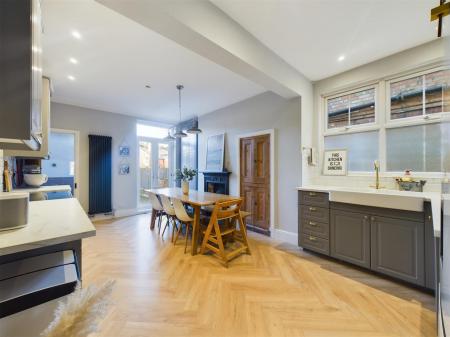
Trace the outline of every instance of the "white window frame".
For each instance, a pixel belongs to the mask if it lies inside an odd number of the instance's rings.
[[[340,134],[353,133],[357,133],[367,131],[371,131],[379,129],[379,115],[377,110],[379,109],[378,82],[373,84],[364,86],[356,88],[351,90],[340,92],[336,94],[324,96],[323,99],[323,111],[325,112],[324,125],[324,136],[336,135]],[[350,94],[370,89],[374,89],[374,97],[375,109],[374,122],[362,124],[354,125],[349,125],[342,127],[328,128],[328,100],[343,96],[352,95]]]
[[[425,115],[392,120],[390,118],[390,83],[427,74],[446,69],[450,69],[450,65],[446,63],[442,63],[438,64],[434,63],[410,70],[401,74],[396,74],[359,84],[352,87],[348,86],[344,89],[321,95],[321,108],[319,124],[319,166],[322,167],[323,161],[322,155],[325,149],[325,137],[330,136],[373,131],[378,131],[379,140],[378,145],[378,159],[380,163],[380,172],[383,177],[397,177],[403,175],[404,172],[387,171],[387,157],[386,130],[392,128],[439,123],[445,121],[450,121],[450,112],[444,112],[431,115]],[[371,88],[375,88],[375,119],[374,123],[335,128],[328,129],[328,118],[327,103],[328,99],[334,98],[365,90]],[[412,172],[412,177],[435,178],[443,178],[446,172],[414,172]],[[374,176],[374,171],[348,171],[348,177],[367,177]]]
[[[396,119],[391,119],[391,96],[390,92],[391,84],[392,83],[413,78],[429,74],[440,71],[450,69],[445,66],[438,66],[440,67],[435,67],[424,70],[411,73],[405,76],[397,77],[393,77],[386,80],[385,104],[386,108],[385,110],[386,112],[386,128],[392,128],[406,126],[421,125],[429,123],[436,123],[441,121],[444,116],[449,115],[450,117],[450,111],[446,112],[446,111],[440,113],[430,114],[429,115],[425,114],[424,107],[423,108],[422,115],[402,118]]]

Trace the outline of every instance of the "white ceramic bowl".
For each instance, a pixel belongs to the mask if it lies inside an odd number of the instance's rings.
[[[40,187],[40,186],[48,181],[48,176],[45,174],[24,174],[24,180],[27,185],[34,187]]]

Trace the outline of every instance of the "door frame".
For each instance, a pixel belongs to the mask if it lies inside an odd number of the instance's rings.
[[[58,133],[73,134],[74,136],[74,159],[75,163],[74,172],[74,194],[73,196],[77,199],[79,199],[79,173],[80,175],[79,164],[80,159],[79,152],[79,145],[80,133],[78,130],[64,129],[55,128],[51,128],[49,133],[53,132]],[[77,187],[75,189],[75,183]]]
[[[240,143],[241,139],[245,138],[265,135],[269,135],[270,141],[270,187],[269,185],[270,193],[270,235],[272,236],[275,229],[275,189],[276,191],[275,180],[276,171],[275,164],[275,129],[267,129],[265,130],[256,131],[238,135],[237,138],[237,150],[238,148],[236,159],[237,157],[237,182],[238,186],[239,196],[241,195],[241,188],[240,181],[241,169],[240,165],[241,151]]]
[[[156,154],[155,149],[157,148],[153,145],[160,143],[168,144],[169,148],[169,187],[174,187],[174,179],[172,179],[175,171],[175,163],[173,163],[173,155],[175,151],[174,142],[169,141],[165,141],[164,139],[148,137],[138,136],[137,139],[137,147],[136,162],[137,172],[136,176],[137,198],[137,209],[142,210],[149,210],[152,208],[146,206],[142,207],[139,202],[140,194],[140,181],[141,177],[140,170],[140,165],[139,142],[142,141],[148,142],[152,144],[152,166],[156,163],[153,163]],[[154,178],[152,176],[152,185]],[[152,168],[152,174],[153,172],[153,166]]]

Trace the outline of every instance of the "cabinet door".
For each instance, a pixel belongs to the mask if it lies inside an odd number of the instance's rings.
[[[418,285],[425,285],[424,268],[424,223],[407,220],[389,218],[388,217],[371,217],[371,269]]]
[[[262,135],[254,138],[254,164],[253,183],[260,184],[270,184],[270,135]]]
[[[253,189],[254,200],[253,209],[253,225],[266,230],[269,230],[270,225],[269,212],[270,203],[269,198],[269,193],[266,187],[255,186]]]
[[[332,209],[330,213],[331,217],[330,226],[330,244],[331,246],[330,255],[336,258],[364,267],[370,268],[370,225],[369,216],[362,214],[336,210]]]
[[[254,223],[253,219],[254,215],[254,208],[253,206],[255,201],[254,198],[254,190],[251,186],[245,185],[241,185],[241,195],[243,198],[243,203],[241,207],[244,211],[250,212],[251,214],[244,219],[245,223],[248,224],[252,225]]]
[[[254,178],[253,179],[254,173],[254,150],[253,152],[254,144],[254,140],[251,138],[244,138],[246,139],[241,139],[240,144],[241,149],[240,150],[240,162],[241,168],[240,166],[241,183],[252,183]]]

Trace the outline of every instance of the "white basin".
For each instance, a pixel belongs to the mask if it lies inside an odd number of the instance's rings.
[[[355,204],[367,206],[388,208],[420,212],[423,212],[424,208],[424,198],[420,193],[414,194],[417,192],[405,192],[381,189],[380,190],[372,189],[368,189],[366,190],[344,191],[330,190],[329,195],[330,201]]]

